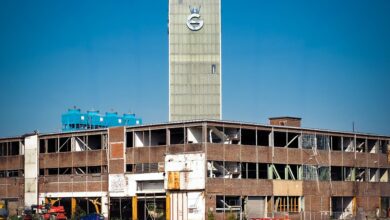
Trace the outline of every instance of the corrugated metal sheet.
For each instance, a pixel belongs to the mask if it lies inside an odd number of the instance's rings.
[[[248,219],[255,218],[261,218],[265,217],[265,197],[248,197],[246,207],[246,213],[248,217]]]

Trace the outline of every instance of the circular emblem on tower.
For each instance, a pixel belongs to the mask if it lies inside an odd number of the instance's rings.
[[[196,31],[200,30],[203,26],[204,22],[201,18],[200,13],[200,7],[190,6],[190,10],[191,14],[187,17],[187,26],[190,30],[195,31]]]

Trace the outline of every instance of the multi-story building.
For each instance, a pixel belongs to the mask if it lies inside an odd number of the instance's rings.
[[[221,119],[221,12],[221,7],[220,0],[169,0],[169,121],[201,119]]]
[[[221,19],[220,0],[169,0],[169,123],[102,128],[111,125],[125,125],[117,115],[107,115],[107,120],[93,113],[86,117],[75,111],[63,120],[65,130],[100,128],[95,130],[75,131],[46,134],[28,134],[18,137],[0,139],[0,201],[4,202],[11,215],[22,213],[25,208],[44,203],[64,206],[68,217],[76,218],[84,213],[98,212],[111,219],[170,219],[174,220],[231,219],[251,219],[286,216],[293,219],[342,219],[390,216],[390,184],[389,180],[390,164],[390,136],[301,128],[300,118],[286,117],[271,118],[268,125],[221,121]]]
[[[298,118],[274,118],[269,125],[252,124],[213,120],[205,120],[126,127],[117,127],[95,130],[66,133],[30,134],[18,137],[0,139],[0,200],[6,201],[12,215],[26,206],[48,202],[64,205],[68,216],[75,215],[82,210],[86,212],[99,212],[112,219],[212,219],[226,219],[233,215],[241,219],[246,219],[289,215],[289,218],[317,219],[388,216],[389,212],[390,186],[389,178],[390,158],[390,136],[301,128]]]

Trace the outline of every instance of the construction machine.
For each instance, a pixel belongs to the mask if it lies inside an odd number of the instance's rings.
[[[6,220],[8,216],[8,210],[6,208],[5,204],[2,202],[0,202],[0,220]]]
[[[65,214],[65,210],[63,206],[55,206],[51,204],[44,204],[42,205],[35,205],[31,206],[31,209],[26,209],[24,214],[23,216],[23,220],[32,220],[34,215],[38,215],[40,220],[66,220],[67,218]]]

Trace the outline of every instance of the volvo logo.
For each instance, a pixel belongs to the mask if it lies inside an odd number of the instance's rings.
[[[204,22],[200,17],[201,17],[199,13],[200,13],[200,5],[199,8],[190,6],[190,11],[192,13],[188,16],[187,21],[187,26],[190,30],[195,31],[196,31],[200,30],[203,26]]]

